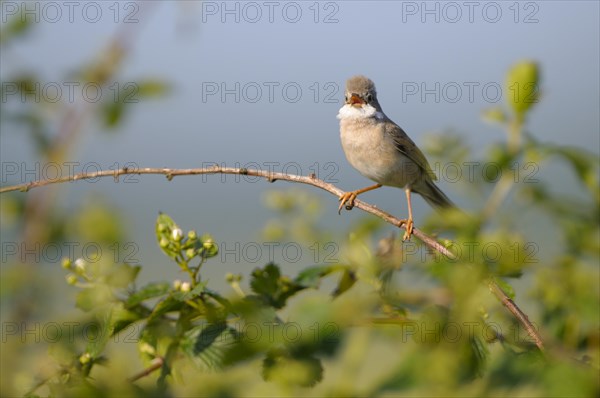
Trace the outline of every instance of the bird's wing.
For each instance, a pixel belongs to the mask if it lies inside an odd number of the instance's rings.
[[[410,159],[434,181],[437,179],[425,156],[417,146],[403,130],[403,129],[389,119],[386,122],[386,133],[390,135],[397,150]]]

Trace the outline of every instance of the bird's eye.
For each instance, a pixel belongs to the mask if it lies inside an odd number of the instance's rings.
[[[371,102],[372,100],[372,96],[369,92],[366,96],[366,98],[367,102]]]
[[[345,102],[348,102],[348,96],[346,93],[345,98]]]

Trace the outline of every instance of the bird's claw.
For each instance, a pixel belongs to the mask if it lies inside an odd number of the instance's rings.
[[[405,232],[403,236],[403,241],[411,240],[410,239],[410,238],[413,232],[414,224],[413,220],[410,218],[406,220],[402,220],[404,225],[405,225]]]
[[[341,211],[345,204],[346,211],[347,210],[351,210],[354,206],[354,201],[357,196],[357,194],[354,190],[353,192],[347,192],[341,195],[339,199],[340,203],[338,210],[338,214],[341,214]]]

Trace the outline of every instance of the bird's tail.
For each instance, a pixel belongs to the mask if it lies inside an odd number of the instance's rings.
[[[417,188],[421,188],[414,191],[422,196],[426,200],[428,204],[435,208],[449,208],[456,207],[452,201],[437,187],[433,181],[427,179],[424,182],[424,184]]]

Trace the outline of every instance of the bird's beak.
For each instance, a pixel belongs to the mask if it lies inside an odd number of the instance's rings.
[[[352,94],[348,102],[351,106],[355,106],[359,107],[367,103],[364,101],[359,95],[353,94]]]

